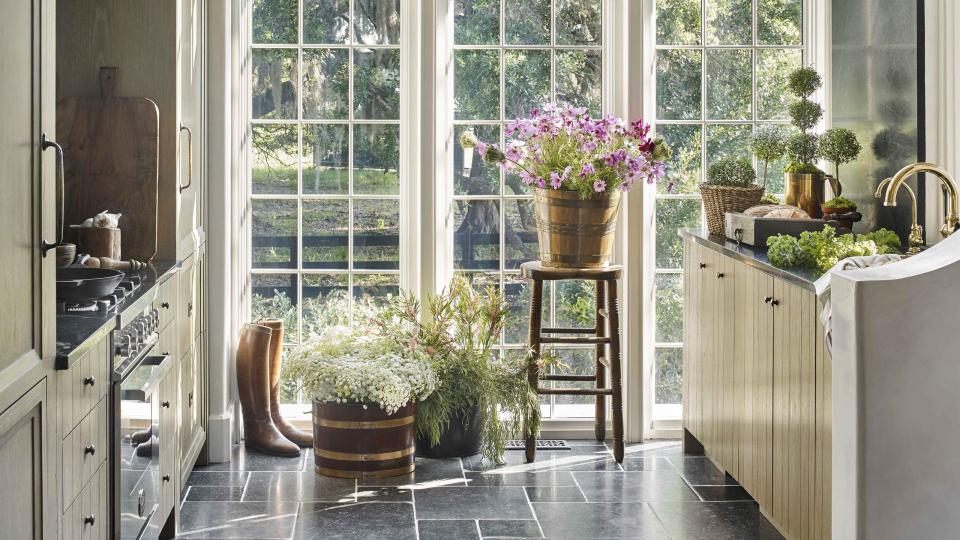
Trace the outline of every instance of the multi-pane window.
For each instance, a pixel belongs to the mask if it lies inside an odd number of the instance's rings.
[[[356,312],[399,290],[400,248],[400,38],[400,0],[253,0],[249,64],[249,213],[243,218],[249,230],[251,317],[274,316],[286,320],[288,342],[296,343],[310,327],[349,322]]]
[[[457,140],[463,131],[472,130],[483,142],[503,142],[505,122],[529,115],[532,109],[552,100],[586,107],[593,116],[603,113],[602,0],[454,0],[454,65],[453,140]],[[527,342],[530,288],[518,273],[521,262],[539,259],[531,193],[515,174],[506,174],[476,158],[471,167],[464,169],[464,151],[457,143],[450,171],[453,197],[453,270],[480,286],[490,284],[500,287],[511,309],[502,344],[505,349],[521,349]],[[544,323],[553,326],[593,325],[593,285],[565,281],[545,291]],[[544,396],[544,413],[551,416],[592,416],[592,399],[561,395],[552,400]],[[592,349],[570,349],[557,351],[572,372],[593,373]]]
[[[708,166],[720,158],[732,157],[752,158],[749,141],[757,128],[765,124],[788,124],[787,108],[790,99],[784,83],[788,72],[803,63],[803,0],[656,0],[655,64],[656,90],[655,124],[657,133],[666,139],[673,151],[668,180],[658,186],[655,207],[655,377],[654,418],[663,418],[680,416],[682,364],[682,246],[677,229],[701,227],[701,203],[697,187],[704,179]],[[768,167],[767,191],[782,193],[784,160]],[[756,163],[761,183],[763,165]]]

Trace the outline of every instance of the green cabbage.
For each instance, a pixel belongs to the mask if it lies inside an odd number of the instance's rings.
[[[768,259],[773,265],[784,268],[805,268],[824,273],[843,259],[856,256],[868,256],[889,253],[899,253],[900,241],[896,233],[887,229],[882,229],[856,237],[852,232],[838,236],[833,226],[825,225],[822,231],[814,232],[802,232],[799,238],[785,235],[778,235],[768,238]]]

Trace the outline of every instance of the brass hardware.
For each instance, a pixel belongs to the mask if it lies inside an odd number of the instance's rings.
[[[958,194],[958,186],[951,174],[942,168],[932,163],[926,162],[918,162],[904,167],[894,175],[886,190],[884,198],[884,206],[897,206],[896,197],[899,189],[908,177],[918,173],[929,172],[937,176],[948,192],[949,207],[940,231],[942,237],[946,237],[952,234],[960,221],[960,194]]]
[[[396,451],[376,453],[365,453],[339,452],[316,448],[314,449],[316,457],[342,461],[359,461],[363,462],[370,461],[381,461],[385,460],[398,459],[412,455],[416,449],[413,445],[402,450]]]
[[[918,203],[916,195],[914,191],[909,184],[904,183],[902,186],[906,188],[911,200],[912,205],[911,212],[911,227],[908,239],[908,255],[914,255],[920,252],[921,248],[924,244],[923,239],[923,228],[918,222]],[[875,194],[875,198],[883,198],[885,188],[894,180],[891,178],[886,178],[878,184]]]
[[[615,190],[582,200],[578,192],[537,188],[534,191],[534,206],[541,264],[546,267],[563,268],[602,268],[609,265],[611,257],[620,200],[620,190]]]
[[[835,195],[839,196],[842,192],[842,187],[838,180],[832,176],[817,171],[817,173],[784,173],[786,190],[784,204],[798,207],[805,211],[810,217],[818,219],[822,217],[822,204],[825,200],[824,188],[825,181],[829,182]]]
[[[96,385],[95,384],[95,378],[92,376],[88,376],[83,378],[83,385],[92,386]]]
[[[96,451],[96,449],[94,445],[89,445],[84,448],[84,455],[95,455]]]
[[[415,468],[415,463],[412,463],[398,468],[376,471],[349,471],[333,469],[316,465],[315,470],[317,473],[326,476],[341,478],[378,478],[396,476],[413,472]]]
[[[322,427],[341,429],[375,429],[399,427],[414,423],[416,417],[412,416],[407,416],[401,418],[372,421],[344,421],[319,418],[314,419],[314,425]]]

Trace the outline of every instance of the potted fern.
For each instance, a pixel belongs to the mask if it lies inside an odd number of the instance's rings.
[[[764,188],[755,184],[756,173],[750,161],[746,159],[725,158],[717,161],[710,166],[707,173],[707,182],[700,184],[699,188],[702,196],[707,220],[708,229],[711,234],[724,234],[725,212],[741,212],[759,203],[764,192]]]
[[[508,439],[516,435],[525,423],[536,431],[539,422],[537,393],[527,383],[525,358],[498,357],[495,346],[503,329],[507,311],[501,292],[492,286],[478,292],[465,278],[457,276],[442,293],[428,296],[423,314],[419,300],[408,294],[403,294],[388,305],[375,321],[381,333],[427,358],[438,378],[437,390],[419,404],[416,417],[417,454],[430,457],[461,457],[481,453],[485,458],[501,464]]]

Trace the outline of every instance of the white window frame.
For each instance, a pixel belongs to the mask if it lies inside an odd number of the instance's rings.
[[[660,194],[648,189],[649,196],[643,208],[646,217],[643,237],[645,268],[649,268],[643,283],[644,312],[643,373],[643,409],[648,420],[643,427],[644,438],[680,437],[683,411],[675,411],[666,417],[658,416],[656,404],[656,349],[663,346],[682,348],[682,343],[656,343],[656,295],[655,282],[657,275],[682,275],[682,269],[655,269],[656,224],[655,209],[657,200],[700,200],[700,193],[682,194]],[[708,46],[703,38],[705,34],[705,10],[701,4],[701,46],[667,46],[663,49],[683,49],[708,50],[745,48],[753,51],[753,100],[756,104],[756,51],[762,49],[799,49],[803,65],[813,64],[824,74],[830,73],[829,40],[829,0],[803,0],[802,46],[757,46],[756,18],[757,1],[753,1],[753,43],[749,46]],[[656,118],[656,20],[655,0],[643,0],[642,26],[643,88],[649,90],[644,93],[644,116],[654,124],[699,124],[703,135],[706,124],[761,124],[790,123],[781,121],[758,121],[754,105],[751,120],[738,121],[706,120],[706,77],[702,76],[701,105],[703,114],[700,120],[668,120],[660,122]],[[825,85],[813,98],[824,104],[824,119],[815,130],[829,124],[830,115],[829,88],[829,75]],[[701,164],[705,175],[707,144],[706,137],[701,136]],[[701,73],[706,71],[706,54],[703,55]]]

